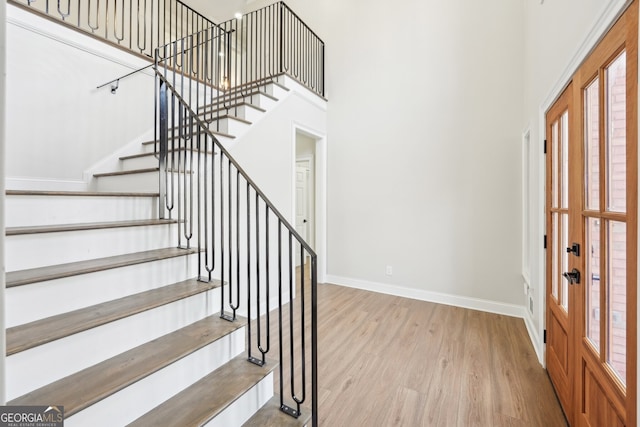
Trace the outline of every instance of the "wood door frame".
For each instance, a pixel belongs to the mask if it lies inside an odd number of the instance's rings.
[[[318,283],[325,283],[327,274],[327,205],[328,147],[326,135],[299,123],[293,123],[291,129],[291,194],[295,194],[295,180],[297,152],[297,134],[299,133],[315,140],[315,150],[313,164],[313,168],[315,179],[315,186],[314,190],[315,204],[314,214],[315,226],[315,251],[318,256]],[[295,220],[295,197],[291,196],[291,215],[294,222]]]

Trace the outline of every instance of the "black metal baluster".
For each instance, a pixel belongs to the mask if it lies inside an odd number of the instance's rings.
[[[233,304],[233,287],[234,283],[233,278],[233,242],[232,238],[233,232],[233,224],[232,219],[233,215],[232,202],[232,165],[231,160],[227,158],[227,170],[228,192],[228,242],[229,264],[229,277],[228,281],[229,299],[229,306],[232,311],[232,319],[235,320],[237,307]],[[236,226],[236,234],[237,232],[237,224]],[[237,297],[239,299],[239,293]]]
[[[95,9],[96,10],[95,17],[95,19],[96,23],[94,27],[91,22],[91,13],[93,1],[89,0],[88,2],[87,11],[87,24],[93,33],[95,33],[99,28],[99,6],[100,2],[101,1],[97,0],[97,5]]]
[[[255,243],[256,259],[255,263],[256,285],[256,337],[257,335],[256,344],[258,349],[261,353],[261,358],[251,358],[250,361],[255,364],[263,367],[265,363],[264,353],[262,353],[261,343],[262,335],[261,308],[261,297],[260,286],[261,280],[260,275],[261,271],[260,266],[260,236],[259,213],[259,196],[257,192],[255,194]]]
[[[225,247],[224,243],[225,237],[225,230],[224,225],[225,219],[224,210],[225,206],[224,201],[225,197],[224,192],[224,185],[223,187],[224,179],[223,155],[221,151],[219,158],[220,166],[219,170],[220,174],[220,260],[221,282],[223,289],[225,285]],[[227,187],[231,183],[227,183]]]
[[[295,388],[292,387],[292,396],[297,405],[297,411],[300,415],[300,406],[306,399],[306,341],[305,337],[306,333],[305,326],[305,279],[304,281],[305,273],[305,261],[304,263],[305,251],[302,242],[300,242],[300,293],[299,297],[300,301],[300,311],[301,355],[301,382],[302,396],[298,397],[295,392]],[[292,375],[292,386],[294,383],[294,375]],[[293,317],[290,322],[293,326]],[[290,304],[293,305],[293,300]],[[293,335],[293,327],[292,330],[292,337]]]
[[[61,6],[61,0],[57,0],[57,10],[60,15],[62,20],[65,21],[67,17],[71,16],[71,7],[70,0],[67,0],[67,9],[66,13],[62,11]]]
[[[237,295],[238,307],[240,304],[241,299],[240,296],[240,282],[241,278],[240,269],[240,207],[240,172],[241,171],[237,170],[236,175],[236,275],[237,291]]]
[[[266,363],[266,355],[270,350],[270,267],[269,220],[270,222],[269,213],[270,209],[265,202],[265,277],[265,305],[266,303],[265,315],[266,325],[265,323],[266,337],[266,348],[259,344],[259,349],[262,354],[262,364]]]
[[[159,209],[160,219],[165,219],[165,203],[167,188],[165,175],[167,158],[168,132],[167,90],[165,81],[160,80],[159,97],[159,146],[159,182],[160,186]],[[157,91],[156,92],[156,96],[158,96]]]
[[[248,335],[249,339],[248,348],[248,360],[253,363],[252,351],[251,332],[252,330],[251,323],[251,246],[250,205],[250,184],[247,180],[246,189],[246,239],[247,261],[247,282],[246,286],[247,290],[247,299]]]
[[[124,0],[120,0],[122,18],[120,22],[121,30],[121,34],[119,38],[118,33],[118,0],[114,0],[114,14],[113,19],[114,25],[114,29],[113,31],[114,35],[119,45],[124,40],[125,36],[124,23],[125,25],[124,10]]]
[[[206,149],[207,136],[199,126],[197,140],[198,158],[197,156],[198,186],[197,185],[198,216],[204,210],[203,220],[200,220],[200,215],[197,225],[197,235],[198,251],[197,256],[198,260],[198,264],[197,268],[198,272],[198,281],[210,282],[210,277],[204,277],[202,273],[202,255],[203,239],[202,228],[206,226],[207,221],[206,208],[206,200],[203,204],[202,197],[202,188],[204,184],[206,187],[206,157],[204,160],[204,168],[203,165],[203,158],[201,155],[203,149]],[[205,181],[203,183],[203,175]]]
[[[282,220],[278,220],[278,225],[278,312],[279,322],[278,326],[279,348],[279,386],[280,408],[284,408],[284,364],[283,351],[284,347],[283,334],[283,307],[284,303],[283,298],[282,255]]]

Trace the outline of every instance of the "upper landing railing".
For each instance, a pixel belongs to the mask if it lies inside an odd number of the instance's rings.
[[[6,0],[11,4],[17,5],[56,21],[62,24],[149,58],[153,58],[155,50],[158,47],[215,25],[213,22],[178,0]]]
[[[246,87],[247,90],[285,73],[318,95],[325,97],[324,63],[325,59],[324,42],[282,1],[217,25],[179,0],[6,0],[10,3],[144,57],[153,58],[155,49],[191,35],[199,34],[208,29],[218,32],[220,36],[215,46],[211,43],[201,46],[193,52],[193,58],[200,58],[203,67],[207,57],[209,75],[197,67],[184,67],[175,57],[173,65],[181,74],[201,81],[220,91]],[[211,57],[212,52],[220,58]]]
[[[325,59],[325,44],[284,2],[279,2],[222,23],[218,26],[228,34],[230,52],[229,65],[229,83],[231,88],[246,86],[256,82],[262,82],[283,74],[287,74],[320,96],[325,97],[324,63]]]

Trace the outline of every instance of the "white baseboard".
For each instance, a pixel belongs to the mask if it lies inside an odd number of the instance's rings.
[[[514,317],[525,318],[526,310],[524,306],[493,301],[476,298],[422,290],[384,284],[356,279],[332,275],[327,275],[326,282],[338,285],[407,298],[454,306]]]
[[[77,180],[62,180],[46,178],[28,177],[6,177],[6,189],[9,190],[45,191],[88,191],[88,182]]]

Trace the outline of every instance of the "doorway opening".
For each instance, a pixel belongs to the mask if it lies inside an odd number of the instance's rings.
[[[318,256],[318,281],[322,283],[326,270],[326,218],[324,206],[326,205],[326,140],[324,136],[300,126],[294,126],[294,142],[293,211],[296,231],[306,240]]]

